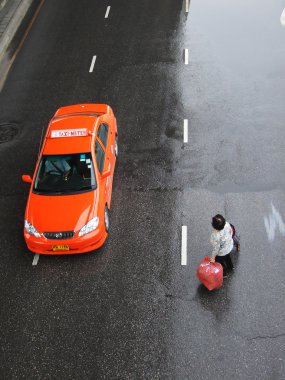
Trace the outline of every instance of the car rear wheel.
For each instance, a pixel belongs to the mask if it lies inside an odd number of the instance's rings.
[[[116,135],[115,144],[115,148],[114,148],[116,159],[118,156],[118,138]]]
[[[106,204],[104,214],[104,219],[105,227],[107,234],[109,231],[110,224],[110,220],[109,211],[107,205]]]

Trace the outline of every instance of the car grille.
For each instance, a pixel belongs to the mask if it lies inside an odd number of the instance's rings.
[[[59,240],[73,238],[74,236],[74,231],[66,231],[62,232],[43,232],[43,235],[48,239]]]

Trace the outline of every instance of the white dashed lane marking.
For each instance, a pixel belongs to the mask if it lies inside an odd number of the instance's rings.
[[[188,143],[188,119],[184,119],[184,143]]]
[[[34,266],[36,266],[38,262],[39,258],[39,254],[35,254],[34,257],[32,264]]]
[[[284,9],[281,15],[280,20],[281,23],[284,27],[285,25],[285,9]]]
[[[94,68],[97,56],[95,56],[97,55],[93,56],[89,71],[89,73],[92,73]]]
[[[181,265],[187,265],[187,226],[182,226],[182,236],[181,253]]]
[[[188,49],[184,49],[184,52],[185,64],[188,65],[188,61],[189,57]]]
[[[108,18],[111,6],[108,6],[106,11],[105,18]]]
[[[189,6],[190,0],[184,0],[185,2],[185,12],[188,13],[189,11]]]

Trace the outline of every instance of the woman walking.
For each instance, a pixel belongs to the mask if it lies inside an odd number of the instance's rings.
[[[218,214],[212,218],[212,224],[213,230],[211,236],[211,243],[213,246],[213,250],[211,260],[211,262],[218,262],[222,264],[224,271],[224,276],[226,276],[228,272],[234,269],[230,255],[230,253],[235,245],[237,250],[239,251],[239,245],[238,241],[236,237],[233,238],[234,230],[231,226],[229,222],[227,222],[223,216]]]

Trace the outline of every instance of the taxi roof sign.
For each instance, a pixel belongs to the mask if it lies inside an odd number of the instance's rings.
[[[78,129],[73,129],[59,130],[55,130],[51,131],[51,138],[55,138],[74,137],[83,137],[88,135],[87,130],[86,128],[82,128]]]

